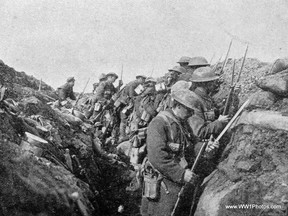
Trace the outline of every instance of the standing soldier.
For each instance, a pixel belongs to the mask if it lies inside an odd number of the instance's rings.
[[[72,104],[72,100],[76,100],[75,93],[74,95],[73,89],[75,82],[75,78],[73,77],[69,77],[67,80],[66,84],[63,85],[57,88],[57,91],[59,98],[60,103],[64,101],[66,101]]]
[[[177,215],[189,215],[194,185],[198,182],[198,175],[189,170],[187,161],[191,162],[195,159],[195,154],[193,150],[192,140],[187,129],[186,121],[193,113],[193,104],[197,99],[194,93],[187,89],[181,89],[173,92],[172,97],[174,99],[172,109],[168,109],[159,113],[151,122],[148,127],[147,136],[147,154],[148,160],[144,165],[143,175],[144,179],[142,204],[141,207],[141,212],[143,216],[170,216],[175,205],[176,204],[177,196],[183,185],[187,182],[191,183],[191,187],[185,196],[184,202],[180,203],[178,208]]]
[[[198,97],[201,103],[195,104],[195,114],[189,118],[188,122],[192,129],[194,134],[201,139],[209,139],[212,134],[215,137],[219,135],[226,125],[229,119],[228,116],[219,115],[219,112],[213,100],[210,95],[214,92],[217,87],[217,80],[220,78],[215,73],[210,67],[202,67],[195,70],[191,78],[192,83],[196,87],[194,91]]]
[[[123,84],[122,81],[119,81],[119,85],[116,89],[115,86],[113,84],[116,80],[118,77],[118,75],[114,73],[110,73],[106,74],[106,80],[102,82],[101,81],[98,87],[97,87],[94,95],[93,96],[91,103],[91,107],[86,117],[89,118],[90,118],[93,113],[93,117],[96,117],[98,113],[102,110],[103,106],[104,105],[110,102],[110,100],[113,94],[115,94],[121,86]]]
[[[190,80],[193,73],[197,68],[205,67],[210,66],[210,65],[207,60],[203,57],[199,56],[200,57],[195,57],[191,58],[189,62],[187,68],[188,66],[187,73],[183,74],[182,75],[179,79],[179,80],[183,80],[188,81]],[[193,91],[194,87],[194,85],[192,88]]]
[[[136,80],[132,81],[125,86],[121,95],[122,100],[125,101],[126,105],[121,111],[120,114],[121,121],[119,131],[120,134],[119,141],[120,142],[127,140],[128,138],[126,134],[126,128],[128,121],[128,117],[133,109],[135,97],[140,94],[141,94],[144,89],[145,88],[141,85],[145,82],[146,76],[142,75],[137,75],[136,78]]]
[[[165,84],[161,83],[157,84],[156,87],[157,95],[155,101],[155,108],[156,106],[158,110],[157,111],[159,112],[164,110],[169,107],[170,107],[170,96],[169,96],[171,88],[178,80],[180,75],[184,73],[186,73],[186,69],[180,66],[176,66],[171,69],[167,70],[169,71],[167,76]],[[161,87],[164,85],[165,88]]]
[[[144,89],[143,93],[136,97],[135,103],[134,106],[134,110],[132,119],[131,123],[133,127],[132,131],[138,129],[138,126],[147,126],[151,119],[156,116],[157,112],[156,111],[157,107],[154,106],[154,101],[156,97],[156,92],[155,87],[156,81],[153,77],[148,77],[145,81],[144,85],[145,91]]]

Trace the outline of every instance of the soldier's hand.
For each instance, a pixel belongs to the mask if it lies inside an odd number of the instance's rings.
[[[121,80],[119,80],[119,86],[122,86],[123,85],[123,81]]]
[[[228,115],[220,115],[218,118],[219,121],[227,123],[229,120],[230,119]]]
[[[187,169],[186,171],[185,169],[184,177],[184,181],[187,182],[192,183],[190,184],[195,184],[198,180],[199,179],[198,175],[197,175],[191,171]]]
[[[211,141],[210,143],[210,140],[205,150],[206,152],[210,152],[215,150],[219,148],[219,142],[217,141]]]

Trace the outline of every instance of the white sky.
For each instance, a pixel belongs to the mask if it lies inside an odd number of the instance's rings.
[[[91,90],[92,83],[97,81],[100,73],[115,72],[120,74],[122,63],[124,67],[124,83],[133,80],[137,74],[144,74],[149,75],[154,67],[153,76],[157,77],[166,73],[168,68],[176,65],[176,61],[184,54],[191,57],[201,55],[210,60],[215,52],[214,63],[222,54],[224,59],[231,38],[234,38],[230,56],[234,58],[242,57],[247,43],[249,43],[248,57],[255,57],[263,61],[271,62],[277,58],[286,57],[288,52],[288,0],[282,0],[153,0],[48,0],[0,0],[0,57],[5,63],[19,71],[23,71],[44,81],[55,88],[65,83],[67,77],[72,75],[76,77],[75,91],[81,91],[89,77],[92,77],[87,91]]]

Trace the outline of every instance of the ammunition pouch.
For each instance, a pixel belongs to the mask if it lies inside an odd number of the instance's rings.
[[[116,109],[120,107],[124,107],[126,104],[124,100],[120,97],[114,102],[114,106]]]
[[[138,130],[138,136],[139,140],[146,140],[147,134],[147,127],[143,128],[142,128]]]
[[[128,115],[131,110],[132,112],[133,105],[134,104],[130,102],[128,106],[124,107],[124,110],[123,108],[122,112],[124,115]]]
[[[97,112],[101,111],[102,107],[102,104],[100,102],[96,102],[98,103],[95,103],[94,110],[95,111]]]
[[[207,121],[214,121],[216,117],[215,112],[214,110],[211,110],[204,112],[204,116]]]
[[[142,196],[150,200],[155,200],[155,201],[159,200],[160,196],[161,182],[163,181],[163,177],[160,172],[156,170],[148,160],[145,160],[143,163],[142,167],[143,185],[142,192]]]
[[[149,122],[151,118],[151,115],[147,112],[145,111],[147,110],[144,110],[141,116],[141,120],[146,121],[144,122]]]
[[[175,143],[172,142],[168,143],[168,145],[171,151],[175,153],[179,152],[180,148],[181,145],[179,143]]]
[[[146,154],[146,145],[143,145],[139,147],[134,147],[132,142],[132,145],[129,156],[130,158],[130,162],[133,164],[141,164]]]

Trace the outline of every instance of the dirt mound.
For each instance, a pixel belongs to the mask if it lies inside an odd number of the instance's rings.
[[[241,102],[251,97],[251,104],[238,120],[233,130],[233,135],[222,156],[222,159],[216,170],[207,179],[204,191],[199,201],[195,215],[215,216],[220,215],[274,215],[286,215],[288,199],[287,195],[288,189],[287,183],[288,177],[288,170],[287,165],[288,161],[286,140],[288,139],[287,98],[283,98],[282,92],[275,94],[274,87],[278,89],[278,86],[273,86],[267,92],[257,87],[256,82],[262,78],[270,77],[270,71],[271,65],[266,63],[262,63],[255,59],[247,59],[240,82],[241,89],[240,98]],[[231,79],[232,60],[229,60],[227,69],[222,76],[227,80]],[[225,81],[221,89],[220,95],[225,95],[225,91],[229,91],[229,82]],[[237,60],[236,68],[240,68],[241,61]],[[282,78],[286,80],[287,76]]]
[[[139,212],[139,208],[126,190],[134,174],[129,166],[102,155],[96,154],[92,147],[93,143],[91,138],[92,128],[71,124],[58,112],[46,104],[52,101],[56,96],[52,88],[42,82],[42,91],[37,91],[40,81],[24,73],[20,73],[0,62],[0,82],[7,87],[4,100],[0,101],[0,117],[1,121],[0,128],[0,177],[1,181],[0,196],[0,215],[114,215],[118,215],[118,206],[123,205],[125,210],[135,215]],[[34,151],[34,147],[27,151],[23,151],[23,141],[27,141],[26,132],[36,135],[48,142],[35,145],[41,154],[37,156],[29,150]],[[73,166],[69,166],[69,158]],[[88,98],[84,97],[82,101]]]

